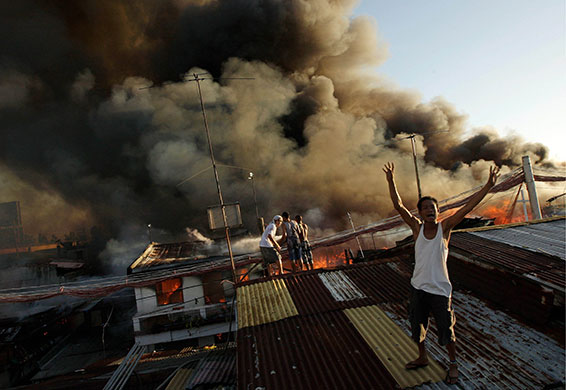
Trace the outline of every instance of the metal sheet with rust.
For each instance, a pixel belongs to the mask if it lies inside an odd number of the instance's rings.
[[[559,259],[540,253],[516,247],[510,245],[485,238],[469,233],[454,233],[449,244],[452,249],[464,251],[483,262],[497,266],[517,274],[529,275],[543,282],[550,283],[563,291],[566,287],[566,281],[565,262]]]
[[[373,356],[366,354],[369,347],[358,331],[354,331],[352,322],[344,319],[344,309],[368,306],[372,300],[408,335],[407,293],[411,271],[411,248],[404,253],[398,253],[392,261],[383,264],[367,263],[340,268],[363,294],[362,298],[333,303],[332,295],[318,276],[321,270],[277,277],[284,280],[298,311],[298,315],[263,325],[248,327],[238,331],[238,385],[240,389],[262,387],[269,389],[306,388],[394,388],[379,384],[384,380],[376,378]],[[564,361],[563,347],[558,342],[477,298],[456,289],[454,299],[457,320],[456,329],[461,370],[461,383],[454,387],[441,383],[419,385],[418,389],[503,389],[526,388],[531,384],[541,387],[564,379]],[[508,272],[491,272],[493,279],[486,279],[486,275],[476,269],[462,269],[465,278],[475,278],[485,289],[488,299],[501,294],[497,289],[507,280],[511,283]],[[433,320],[429,344],[431,356],[446,365],[446,350],[437,344]],[[364,366],[358,366],[358,358],[362,358]],[[530,304],[524,299],[523,303],[528,309]],[[380,371],[385,368],[379,362]],[[512,287],[503,287],[512,291]]]
[[[251,388],[280,389],[392,389],[397,387],[395,381],[342,311],[322,313],[307,316],[295,317],[258,326],[240,329],[237,336],[238,352],[238,388],[243,390]]]

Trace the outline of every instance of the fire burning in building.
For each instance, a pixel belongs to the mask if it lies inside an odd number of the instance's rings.
[[[320,268],[335,268],[335,267],[347,264],[348,260],[344,251],[339,247],[331,247],[329,248],[323,248],[317,249],[313,251],[313,265],[315,269]]]
[[[496,204],[491,204],[482,208],[477,212],[486,218],[495,219],[494,223],[497,225],[520,222],[524,222],[526,218],[521,205],[517,204],[511,200],[504,200]],[[528,219],[532,221],[532,214],[529,207],[527,211]]]

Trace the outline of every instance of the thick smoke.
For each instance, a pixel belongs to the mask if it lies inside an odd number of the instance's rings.
[[[2,201],[21,200],[26,230],[48,231],[55,222],[72,228],[102,225],[112,237],[119,237],[122,227],[151,223],[155,228],[181,235],[187,226],[203,230],[206,225],[206,207],[218,203],[212,173],[197,90],[190,74],[208,72],[221,80],[201,82],[217,163],[243,169],[219,167],[225,201],[241,201],[246,227],[255,231],[255,208],[246,170],[253,170],[260,213],[268,219],[284,210],[312,217],[311,224],[319,228],[346,228],[346,211],[351,211],[361,224],[390,215],[391,209],[381,167],[387,161],[395,161],[400,189],[407,203],[414,206],[416,195],[409,141],[394,141],[404,134],[449,131],[419,138],[424,191],[442,199],[483,182],[488,161],[511,169],[519,164],[522,155],[531,153],[537,163],[546,163],[547,149],[540,144],[526,144],[517,137],[501,139],[493,128],[476,129],[472,138],[464,139],[467,117],[441,98],[423,103],[417,93],[400,90],[369,71],[387,59],[387,45],[380,40],[375,21],[366,17],[350,19],[355,0],[321,0],[143,1],[109,0],[61,1],[3,1],[0,18],[0,99],[2,142],[0,146],[0,178],[3,182]],[[194,174],[195,179],[176,185]],[[254,77],[250,80],[228,79],[239,77]]]

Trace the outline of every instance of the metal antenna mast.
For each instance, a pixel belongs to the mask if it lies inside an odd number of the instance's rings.
[[[200,82],[204,80],[214,80],[214,77],[202,77],[205,75],[210,76],[210,73],[192,73],[192,79],[187,79],[184,81],[196,81],[203,118],[209,149],[217,190],[219,200],[221,208],[223,223],[225,231],[225,236],[232,269],[232,274],[234,283],[238,282],[237,281],[235,263],[230,240],[229,229],[226,213],[225,205],[223,199],[216,162],[214,156],[212,143],[208,124],[206,114],[202,93]],[[245,77],[223,77],[222,79],[229,79],[252,80],[255,78]],[[209,168],[209,167],[182,181],[179,185],[199,175]],[[142,89],[152,88],[152,86],[141,88]],[[234,167],[232,168],[245,169],[240,167]]]
[[[415,138],[415,134],[413,134],[409,137],[411,141],[411,142],[413,158],[415,168],[416,178],[418,193],[418,199],[422,198],[422,194],[420,180],[417,161],[416,146]]]
[[[216,183],[223,221],[225,232],[225,236],[232,269],[232,274],[234,282],[237,282],[235,265],[229,233],[229,229],[226,214],[217,168],[214,156],[212,144],[203,99],[200,83],[200,81],[207,79],[199,76],[199,74],[193,73],[194,79],[189,81],[196,81],[199,95],[204,124],[206,132],[210,155]]]

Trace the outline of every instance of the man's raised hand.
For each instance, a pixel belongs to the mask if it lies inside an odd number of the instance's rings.
[[[385,172],[387,180],[389,181],[393,180],[394,170],[394,164],[391,162],[389,162],[384,165],[383,170]]]

